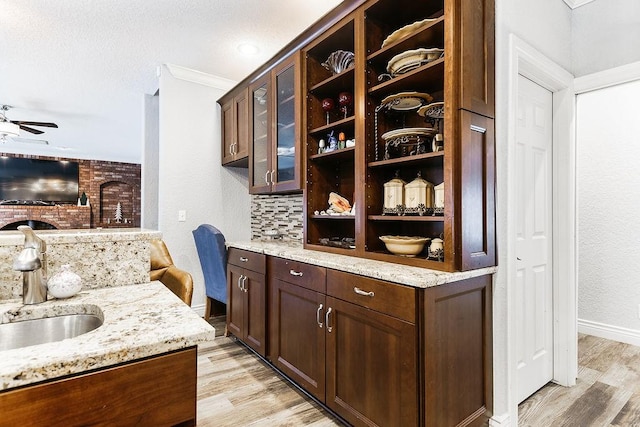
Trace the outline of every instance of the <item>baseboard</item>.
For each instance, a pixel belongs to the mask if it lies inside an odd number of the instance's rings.
[[[510,427],[511,423],[509,414],[507,413],[505,414],[492,416],[489,420],[489,427]]]
[[[578,319],[578,332],[624,343],[630,344],[636,346],[640,346],[640,330],[637,330],[620,327],[582,319]]]
[[[206,304],[199,304],[197,305],[192,305],[191,308],[193,311],[201,317],[204,317],[205,312],[206,308]]]

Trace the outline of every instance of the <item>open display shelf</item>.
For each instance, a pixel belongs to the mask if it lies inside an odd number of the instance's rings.
[[[493,179],[493,103],[492,68],[477,66],[478,61],[485,65],[493,61],[493,49],[477,48],[491,40],[482,14],[487,6],[483,0],[473,0],[462,5],[448,0],[417,2],[410,0],[380,0],[369,2],[346,16],[302,50],[304,59],[303,92],[306,96],[303,112],[306,120],[305,145],[305,248],[345,254],[397,263],[451,271],[495,265],[493,181],[484,187],[464,184],[478,181],[487,184],[487,177]],[[439,216],[427,211],[424,216],[383,214],[384,184],[396,176],[408,183],[418,176],[436,186],[444,182],[445,205]],[[398,256],[389,252],[379,237],[385,235],[437,237],[444,239],[444,260],[432,260],[427,250],[415,257]],[[355,206],[355,215],[347,217],[316,214],[328,208],[329,192],[337,192]],[[321,65],[337,49],[354,52],[354,64],[335,75]],[[390,66],[404,55],[421,49],[444,49],[443,55],[427,60],[413,60],[406,68]],[[341,132],[349,139],[355,138],[355,147],[323,153],[319,151],[320,139],[328,145],[331,132],[336,136]],[[355,238],[355,250],[320,246],[320,238]],[[432,102],[444,102],[444,115],[434,118],[417,115],[418,107]],[[388,98],[407,92],[419,94],[419,105],[395,106]],[[406,128],[417,128],[423,130],[419,140],[415,137],[394,140],[384,133]],[[337,98],[340,91],[353,94],[353,102],[346,114],[340,109]],[[444,144],[442,151],[433,151],[431,138],[437,133],[443,134]],[[321,103],[326,98],[333,98],[336,107],[327,115]],[[484,104],[476,102],[489,92]],[[476,49],[469,53],[467,46],[472,46]],[[488,117],[475,116],[475,112]]]

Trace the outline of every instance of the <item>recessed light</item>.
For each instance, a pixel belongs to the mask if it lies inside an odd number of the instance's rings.
[[[250,56],[255,55],[259,52],[259,48],[255,45],[250,43],[243,43],[237,46],[237,50],[244,55]]]

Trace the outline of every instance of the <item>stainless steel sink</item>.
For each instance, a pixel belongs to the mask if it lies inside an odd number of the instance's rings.
[[[101,326],[103,322],[101,318],[95,315],[87,314],[73,314],[51,317],[26,320],[9,323],[0,324],[0,351],[26,347],[39,344],[60,341],[67,338],[72,338],[93,330]]]

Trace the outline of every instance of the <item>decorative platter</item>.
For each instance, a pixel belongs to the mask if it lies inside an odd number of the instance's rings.
[[[432,48],[428,49],[424,48],[415,49],[406,51],[394,56],[388,63],[387,68],[387,72],[393,76],[405,73],[419,67],[424,64],[437,60],[444,54],[444,49],[436,48]]]
[[[413,23],[405,26],[391,33],[382,43],[381,48],[393,43],[403,38],[407,35],[412,33],[428,25],[433,22],[438,20],[438,18],[431,19],[426,19],[419,21]]]
[[[419,128],[408,128],[396,129],[385,133],[380,137],[385,141],[386,141],[402,137],[419,136],[430,136],[435,133],[435,129],[424,127]]]
[[[413,92],[402,92],[388,96],[382,100],[381,105],[387,105],[388,108],[399,111],[408,111],[416,109],[432,101],[433,97],[426,93],[421,93],[411,91]]]
[[[438,119],[444,119],[444,102],[435,102],[430,104],[422,106],[418,109],[417,114],[423,117],[428,117]]]

